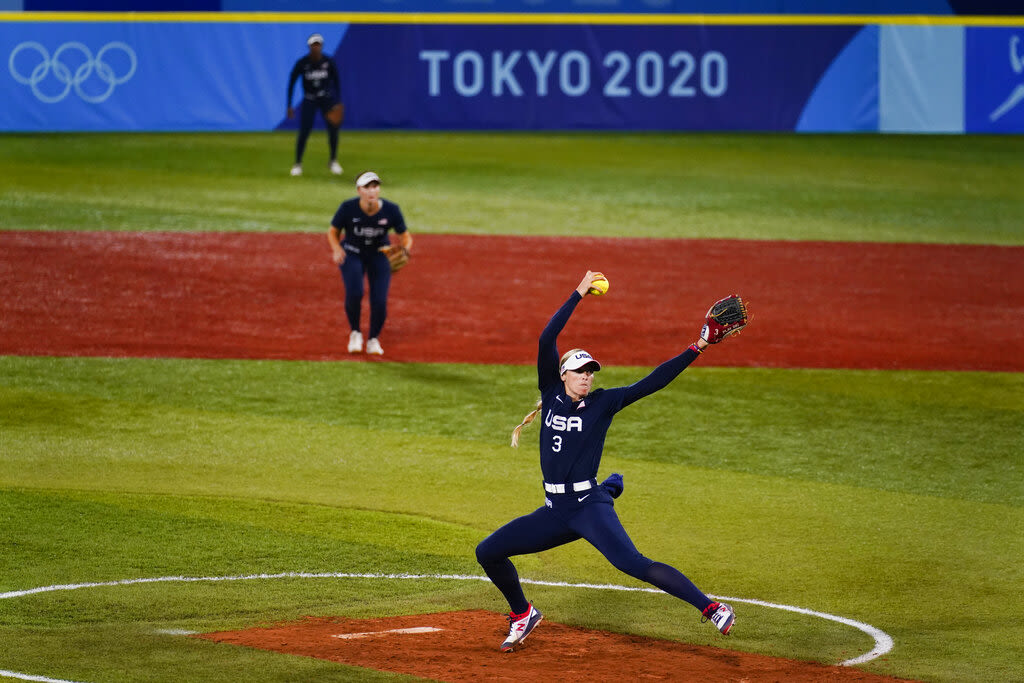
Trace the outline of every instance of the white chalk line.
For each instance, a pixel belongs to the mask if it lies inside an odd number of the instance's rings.
[[[60,679],[56,679],[40,676],[31,675],[10,671],[0,670],[0,677],[12,678],[29,681],[35,681],[43,683],[74,683],[76,682]]]
[[[182,583],[280,579],[290,578],[305,579],[342,579],[435,580],[490,581],[486,576],[443,574],[331,573],[282,572],[280,573],[206,577],[166,576],[71,584],[60,584],[0,593],[0,600],[18,598],[42,593],[104,587],[112,587],[171,582]],[[866,663],[891,651],[895,642],[887,633],[868,624],[850,619],[814,610],[753,599],[710,595],[711,599],[748,604],[798,613],[832,621],[855,628],[869,635],[875,642],[874,648],[865,654],[837,663],[841,666],[852,666]],[[604,584],[576,583],[521,579],[521,583],[530,585],[663,594],[661,589]],[[0,677],[4,677],[44,683],[75,683],[79,682],[14,672],[0,669]]]
[[[396,634],[416,634],[431,633],[443,631],[441,628],[427,626],[425,627],[416,627],[392,629],[382,631],[372,632],[351,633],[332,635],[331,638],[342,639],[361,639],[379,635]]]

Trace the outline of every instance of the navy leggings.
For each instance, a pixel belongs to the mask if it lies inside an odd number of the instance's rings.
[[[361,307],[364,290],[364,276],[369,283],[370,322],[368,339],[378,337],[384,325],[387,315],[387,302],[391,276],[390,263],[384,254],[377,252],[365,260],[356,254],[346,252],[346,259],[339,267],[345,290],[345,311],[351,330],[360,330]]]
[[[296,141],[295,158],[295,163],[301,163],[308,138],[313,128],[316,113],[318,109],[324,117],[327,131],[330,157],[334,161],[337,157],[338,137],[338,127],[332,125],[326,121],[326,113],[337,103],[331,100],[323,99],[314,100],[303,99],[300,105],[300,126]]]
[[[672,567],[645,557],[637,549],[622,526],[609,499],[578,506],[542,507],[527,515],[511,521],[483,540],[476,548],[477,559],[491,580],[506,598],[513,613],[520,614],[526,611],[529,604],[523,593],[517,572],[509,557],[540,552],[583,538],[589,542],[622,572],[653,585],[703,611],[712,602],[689,579]]]

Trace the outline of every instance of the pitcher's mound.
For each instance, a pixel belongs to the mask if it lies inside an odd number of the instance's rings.
[[[328,660],[350,665],[444,681],[521,681],[536,680],[577,681],[666,680],[769,681],[891,681],[895,679],[846,668],[817,664],[569,626],[545,620],[516,651],[504,655],[498,648],[508,631],[504,615],[478,610],[358,620],[342,618],[307,618],[296,622],[238,631],[201,634],[197,638]]]

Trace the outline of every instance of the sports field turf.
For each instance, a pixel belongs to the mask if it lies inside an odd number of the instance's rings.
[[[995,244],[1024,244],[1024,195],[1019,182],[1024,156],[1024,137],[817,135],[542,134],[350,133],[343,136],[339,156],[347,170],[341,182],[327,172],[323,132],[313,132],[305,159],[306,175],[297,180],[287,176],[294,138],[288,134],[5,135],[0,169],[5,179],[0,205],[5,229],[64,229],[324,232],[338,202],[352,195],[352,180],[360,170],[372,167],[383,175],[387,196],[405,207],[417,232],[652,237],[696,237]]]
[[[507,436],[535,398],[535,379],[529,366],[23,357],[0,357],[0,597],[43,586],[154,577],[209,577],[296,572],[479,574],[472,547],[498,525],[538,504],[536,449],[509,450]],[[1005,373],[719,368],[704,364],[619,416],[609,436],[601,473],[625,472],[627,490],[615,506],[642,552],[677,566],[710,593],[795,605],[866,622],[893,636],[893,650],[864,670],[930,681],[1024,680],[1023,570],[1024,544],[1024,375]],[[416,232],[1024,244],[1024,138],[972,137],[683,135],[530,135],[350,133],[343,137],[343,181],[328,175],[321,132],[310,141],[304,178],[288,178],[291,135],[114,135],[6,136],[0,140],[0,225],[8,230],[322,231],[357,170],[374,166]],[[190,639],[166,631],[211,631],[317,615],[370,616],[505,606],[491,585],[471,581],[285,578],[231,582],[157,583],[49,592],[0,598],[0,670],[78,681],[395,680],[396,676]],[[753,605],[739,606],[736,633],[726,640],[666,596],[533,586],[527,594],[565,623],[834,664],[872,649],[870,637],[842,625]],[[595,550],[578,544],[518,560],[521,575],[542,580],[640,585],[609,566]],[[629,383],[648,369],[618,366],[600,373],[605,386]],[[658,268],[658,252],[641,255]],[[570,289],[580,274],[565,273]]]

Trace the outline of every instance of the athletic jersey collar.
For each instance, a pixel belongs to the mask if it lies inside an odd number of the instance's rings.
[[[582,410],[586,408],[594,393],[593,391],[578,401],[572,401],[564,389],[555,398],[562,406],[566,406],[575,411]]]

